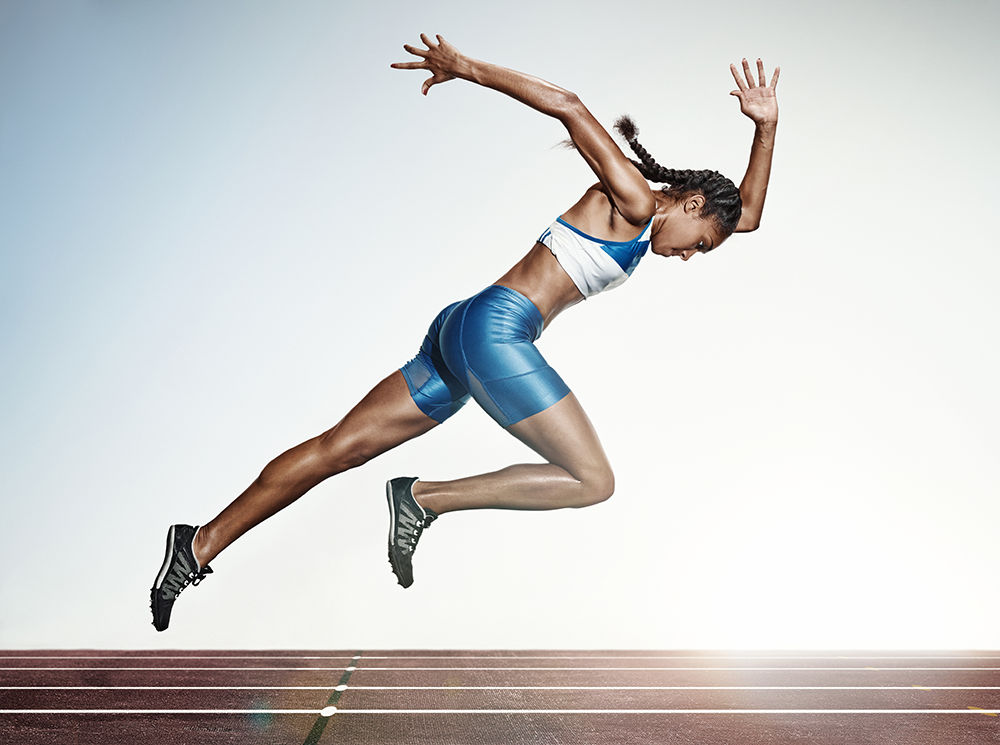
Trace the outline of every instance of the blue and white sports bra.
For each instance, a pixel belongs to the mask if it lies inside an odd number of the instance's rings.
[[[608,241],[592,237],[566,222],[560,216],[537,240],[548,248],[585,298],[619,286],[630,276],[649,247],[653,220],[649,221],[640,235],[631,241],[623,242]]]

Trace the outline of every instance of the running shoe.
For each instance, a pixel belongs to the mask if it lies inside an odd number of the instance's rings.
[[[412,486],[418,479],[414,477],[402,477],[389,480],[386,485],[387,497],[390,513],[390,529],[388,539],[388,553],[390,563],[400,585],[407,589],[413,582],[412,558],[421,534],[438,515],[430,510],[426,510],[417,503],[412,494]]]
[[[151,590],[151,608],[153,616],[153,624],[157,631],[164,631],[168,627],[173,604],[183,590],[189,585],[197,585],[213,570],[208,566],[201,568],[194,556],[192,545],[198,526],[178,524],[170,527],[167,537],[165,559]]]

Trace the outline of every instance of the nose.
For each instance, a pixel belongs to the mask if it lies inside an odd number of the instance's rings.
[[[681,257],[683,261],[687,261],[694,255],[695,251],[693,250],[686,250],[681,253]]]

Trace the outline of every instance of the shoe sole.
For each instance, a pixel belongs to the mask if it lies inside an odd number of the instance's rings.
[[[164,561],[158,574],[153,587],[154,591],[159,589],[162,585],[170,566],[174,551],[175,534],[176,526],[172,525],[169,529],[166,544],[166,549]]]
[[[388,556],[393,572],[397,579],[398,584],[405,589],[412,585],[412,578],[409,584],[404,584],[400,576],[400,568],[397,563],[394,551],[398,517],[397,503],[393,492],[392,479],[386,483],[386,492],[390,513],[390,526],[388,538]]]
[[[172,561],[174,554],[174,550],[176,526],[172,525],[168,531],[164,561],[154,583],[150,593],[151,601],[151,609],[153,612],[153,624],[155,629],[159,632],[166,630],[169,625],[170,607],[166,611],[166,619],[162,619],[157,611],[157,598],[158,592],[162,586]]]
[[[397,508],[393,493],[392,480],[386,482],[386,492],[387,500],[390,512],[390,525],[388,537],[388,555],[394,574],[401,585],[402,583],[399,577],[399,570],[393,552],[398,515]]]

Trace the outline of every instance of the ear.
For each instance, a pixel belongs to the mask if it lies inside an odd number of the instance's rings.
[[[705,203],[705,197],[701,194],[695,194],[686,198],[684,202],[684,210],[685,214],[690,214],[699,215]]]

